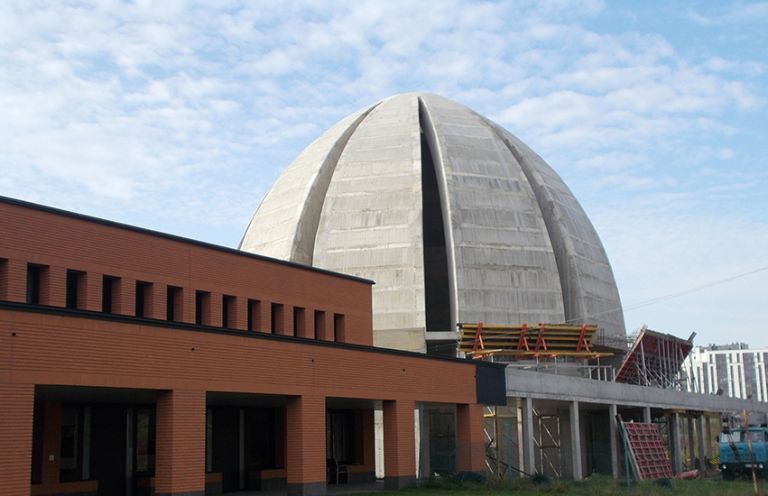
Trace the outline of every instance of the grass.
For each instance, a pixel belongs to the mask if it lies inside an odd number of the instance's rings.
[[[619,481],[606,477],[595,476],[579,482],[556,480],[535,484],[530,479],[522,479],[510,481],[490,481],[479,484],[460,484],[444,482],[430,482],[421,487],[401,490],[372,493],[372,496],[469,496],[494,495],[523,496],[555,495],[612,496],[675,496],[679,495],[702,496],[748,496],[754,494],[751,481],[691,480],[664,480],[656,482],[633,482],[628,490],[625,481]],[[768,495],[768,481],[759,481],[760,495]]]

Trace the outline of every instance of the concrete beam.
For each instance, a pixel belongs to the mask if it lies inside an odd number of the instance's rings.
[[[506,369],[507,397],[526,397],[564,401],[578,401],[601,404],[613,404],[631,406],[716,412],[739,411],[743,409],[762,415],[768,413],[768,403],[758,402],[714,395],[709,395],[595,380],[583,378],[534,372],[511,368]]]

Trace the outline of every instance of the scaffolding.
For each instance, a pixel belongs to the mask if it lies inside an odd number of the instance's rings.
[[[518,325],[502,325],[478,323],[458,323],[459,335],[457,351],[472,359],[505,362],[514,367],[532,369],[538,371],[548,370],[556,374],[571,369],[558,359],[585,362],[597,359],[598,365],[586,365],[585,369],[589,377],[612,381],[614,376],[612,367],[599,365],[599,358],[613,355],[613,353],[594,349],[591,342],[599,329],[594,325],[539,324],[530,328],[526,322]],[[557,478],[563,477],[564,461],[561,442],[561,421],[558,415],[546,414],[533,408],[534,431],[533,436],[535,467],[528,467],[525,472],[521,469],[522,451],[522,424],[517,413],[511,414],[511,407],[491,407],[486,407],[485,416],[486,465],[490,473],[501,479],[521,475],[535,475],[531,471]]]
[[[491,357],[504,357],[508,359],[526,359],[545,357],[549,358],[566,357],[585,359],[593,359],[613,354],[592,349],[591,341],[597,330],[597,325],[538,324],[530,329],[527,323],[517,325],[500,325],[479,323],[458,323],[459,334],[458,351],[476,359]]]
[[[692,349],[695,332],[686,340],[671,335],[657,332],[644,327],[639,331],[634,343],[626,355],[616,374],[616,382],[657,387],[667,389],[681,389],[681,383],[685,382],[680,375],[683,362]]]

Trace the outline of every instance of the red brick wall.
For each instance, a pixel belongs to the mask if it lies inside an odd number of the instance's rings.
[[[318,394],[328,397],[386,399],[410,398],[417,401],[452,403],[475,403],[475,367],[471,362],[436,360],[417,355],[403,355],[370,348],[366,351],[268,337],[262,338],[204,332],[119,321],[0,308],[0,357],[7,366],[6,371],[0,370],[0,382],[18,382],[30,384],[73,385],[156,389],[160,390],[191,389],[288,395]]]
[[[325,397],[316,395],[298,396],[289,397],[286,409],[286,475],[289,486],[296,484],[324,484],[326,479],[326,450]]]
[[[205,420],[206,398],[205,391],[197,390],[173,390],[164,392],[157,398],[156,427],[156,460],[155,491],[159,494],[170,494],[205,490]]]
[[[484,458],[485,451],[484,434],[484,421],[482,405],[472,404],[461,404],[457,406],[456,421],[456,472],[474,472],[481,473],[485,471]]]
[[[249,298],[262,300],[262,311],[269,312],[270,302],[283,304],[283,333],[293,334],[291,317],[294,306],[305,308],[306,314],[313,314],[315,309],[322,310],[328,315],[335,313],[344,314],[346,319],[346,342],[372,345],[371,289],[368,283],[334,275],[183,241],[35,209],[0,200],[0,230],[3,234],[0,258],[6,260],[0,268],[0,300],[25,301],[26,262],[44,265],[41,304],[65,306],[66,268],[86,272],[86,287],[92,286],[92,274],[122,277],[122,301],[116,313],[133,314],[133,280],[151,282],[156,293],[147,309],[147,317],[165,319],[165,285],[171,285],[184,288],[184,321],[194,323],[194,291],[199,290],[209,292],[211,304],[206,320],[213,326],[221,325],[221,294],[231,295],[244,302]],[[82,305],[85,310],[100,306],[100,296],[93,285]],[[240,318],[235,325],[236,329],[246,330],[246,321]],[[262,320],[262,326],[270,326],[269,313]]]
[[[415,439],[414,416],[414,402],[407,400],[400,400],[396,401],[383,401],[384,438],[384,465],[386,477],[402,477],[415,475]]]
[[[31,462],[34,386],[30,384],[11,384],[7,383],[0,383],[0,493],[4,496],[25,496],[30,494],[30,470]],[[0,378],[4,375],[0,370]],[[0,354],[1,357],[8,354]]]

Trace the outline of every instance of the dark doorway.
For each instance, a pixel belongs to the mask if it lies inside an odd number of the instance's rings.
[[[98,496],[125,496],[127,484],[126,475],[126,408],[121,405],[97,405],[92,408],[92,444],[93,448],[92,469],[92,478],[98,480]]]

